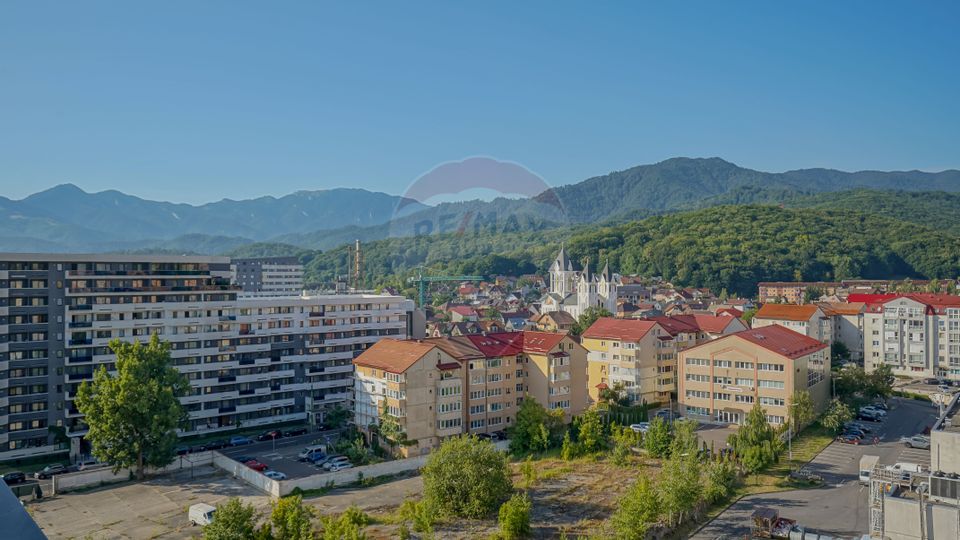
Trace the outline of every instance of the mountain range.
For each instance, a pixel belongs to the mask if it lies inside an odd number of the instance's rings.
[[[775,203],[801,207],[828,207],[839,198],[824,194],[854,190],[874,204],[894,190],[905,192],[947,191],[939,204],[946,212],[956,207],[960,185],[960,171],[870,171],[846,172],[828,169],[807,169],[773,173],[747,169],[717,158],[673,158],[655,164],[643,165],[551,189],[533,198],[445,203],[433,206],[392,195],[358,189],[336,189],[298,192],[285,196],[221,201],[200,205],[145,200],[113,190],[90,194],[71,184],[60,185],[16,201],[0,197],[0,251],[74,252],[137,251],[223,253],[258,243],[282,243],[302,248],[326,250],[358,239],[365,241],[455,230],[488,228],[495,231],[540,231],[564,226],[595,223],[615,224],[661,214],[728,204]]]

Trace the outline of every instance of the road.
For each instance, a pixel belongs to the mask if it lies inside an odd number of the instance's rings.
[[[326,444],[336,441],[340,434],[340,430],[330,430],[287,438],[281,438],[274,441],[258,442],[248,445],[226,448],[218,451],[229,457],[250,456],[267,465],[270,469],[282,472],[292,479],[317,474],[318,470],[310,464],[298,462],[297,455],[308,445],[315,442]]]
[[[812,473],[821,475],[824,479],[824,486],[816,489],[790,491],[745,497],[732,506],[691,538],[699,540],[712,540],[723,535],[739,537],[750,533],[750,516],[757,507],[769,507],[777,509],[783,517],[789,517],[811,530],[837,536],[852,536],[866,533],[869,529],[867,504],[868,488],[858,483],[859,461],[863,455],[879,455],[881,464],[891,464],[901,461],[929,466],[929,450],[909,449],[899,442],[900,437],[918,433],[926,426],[932,426],[938,409],[926,402],[895,398],[890,401],[892,409],[885,422],[878,424],[871,435],[878,434],[882,442],[877,445],[854,446],[834,442],[811,461],[807,468]]]

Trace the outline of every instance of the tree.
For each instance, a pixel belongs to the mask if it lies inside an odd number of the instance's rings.
[[[379,422],[378,431],[381,437],[388,441],[391,446],[398,444],[405,438],[401,427],[397,418],[390,414],[388,407],[387,400],[383,399],[379,417]]]
[[[839,432],[845,424],[853,419],[853,412],[849,406],[838,399],[833,399],[819,422],[826,428],[834,433]]]
[[[881,364],[872,371],[868,376],[865,390],[869,397],[880,397],[884,398],[888,397],[892,394],[895,377],[890,366],[886,364]]]
[[[323,422],[328,429],[338,429],[344,426],[351,416],[351,411],[336,403],[333,408],[325,410],[323,417]]]
[[[662,506],[660,501],[659,494],[647,476],[641,473],[637,480],[619,501],[616,510],[611,518],[611,524],[617,539],[630,540],[644,540],[649,529],[657,523],[662,513]]]
[[[627,427],[622,427],[614,425],[611,428],[613,444],[611,452],[611,459],[616,465],[621,466],[626,465],[628,456],[629,456],[632,448],[640,443],[640,434]]]
[[[256,524],[260,516],[252,505],[246,505],[238,498],[231,498],[227,502],[217,505],[213,522],[203,528],[203,540],[254,540],[256,536]]]
[[[607,405],[612,404],[625,405],[629,405],[629,399],[625,390],[625,386],[623,382],[618,381],[613,383],[612,387],[608,387],[600,390],[598,397],[600,402]]]
[[[807,425],[815,419],[815,411],[814,404],[808,390],[800,390],[793,393],[789,401],[788,408],[788,415],[794,431],[797,432]]]
[[[803,303],[810,303],[818,301],[824,294],[823,290],[817,287],[808,286],[805,290],[804,293]]]
[[[703,494],[703,485],[701,476],[700,465],[695,454],[674,454],[665,462],[658,480],[658,490],[661,503],[670,524],[680,524],[686,516],[696,508]]]
[[[594,407],[584,412],[579,419],[579,433],[578,438],[580,446],[585,453],[590,454],[603,450],[606,445],[603,422],[598,411]]]
[[[751,473],[757,473],[776,461],[782,448],[782,444],[777,437],[775,431],[767,421],[765,411],[757,401],[746,417],[744,424],[734,433],[730,435],[728,441],[735,452],[739,457],[745,469]]]
[[[758,308],[754,308],[746,309],[741,317],[741,319],[748,325],[746,326],[751,326],[752,319],[756,314],[758,312]]]
[[[584,332],[598,319],[604,317],[611,317],[614,315],[604,308],[592,306],[588,308],[580,315],[575,323],[571,326],[570,333],[575,336],[579,336]]]
[[[736,470],[733,462],[725,459],[711,461],[707,466],[704,476],[704,499],[707,503],[712,504],[725,500],[733,493],[734,484],[736,480]]]
[[[93,381],[83,381],[77,393],[76,404],[89,428],[86,439],[92,443],[94,455],[102,461],[112,463],[114,472],[122,468],[135,467],[138,479],[144,479],[146,466],[164,467],[174,460],[177,441],[176,429],[185,425],[188,415],[178,398],[188,395],[190,386],[188,379],[171,365],[168,343],[162,342],[155,333],[146,345],[112,340],[108,346],[116,356],[116,375],[111,375],[103,365],[95,372]]]
[[[650,455],[654,457],[663,457],[669,453],[671,442],[670,428],[663,419],[659,417],[655,417],[651,422],[647,432],[644,437],[644,444],[645,448]]]
[[[696,434],[696,430],[697,426],[696,422],[688,420],[681,420],[673,422],[673,438],[670,444],[670,455],[685,455],[696,456],[698,449],[698,438]]]
[[[343,513],[336,517],[332,516],[325,516],[321,518],[323,530],[323,540],[366,540],[367,536],[363,531],[363,528],[370,523],[370,517],[355,506],[350,506]]]
[[[418,502],[412,499],[406,499],[401,506],[399,511],[400,516],[404,523],[411,522],[414,531],[427,535],[432,534],[433,528],[437,518],[436,513],[436,508],[427,500],[422,500]]]
[[[441,513],[460,517],[481,518],[493,512],[512,490],[512,484],[506,456],[489,441],[480,440],[473,436],[461,436],[448,439],[441,444],[440,448],[431,454],[423,468],[424,498]]]
[[[532,504],[526,493],[515,493],[512,497],[503,503],[500,507],[498,514],[498,521],[500,529],[500,536],[505,540],[514,540],[527,537],[530,533],[530,515]]]
[[[561,446],[561,459],[568,461],[576,457],[579,453],[576,443],[573,443],[568,430],[564,435]]]
[[[841,365],[850,360],[850,352],[848,347],[841,341],[834,341],[831,345],[831,358],[834,365]]]
[[[304,506],[300,495],[281,498],[272,502],[272,510],[269,523],[270,538],[274,540],[313,540],[315,537],[311,520],[314,516],[313,508]]]
[[[549,412],[538,401],[525,396],[519,407],[514,425],[508,429],[510,436],[510,450],[516,455],[531,452],[541,452],[560,442],[564,430],[563,412],[560,408]]]
[[[837,396],[846,399],[854,396],[859,393],[863,393],[867,385],[867,376],[863,368],[858,366],[847,366],[835,372],[833,376],[835,389]]]

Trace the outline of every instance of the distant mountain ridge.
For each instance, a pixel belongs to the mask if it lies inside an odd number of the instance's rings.
[[[466,201],[429,206],[397,196],[357,189],[302,191],[285,196],[221,201],[199,205],[146,200],[113,190],[90,194],[68,183],[16,200],[0,197],[0,251],[145,251],[221,253],[255,242],[281,242],[310,249],[329,249],[358,238],[364,241],[409,236],[432,227],[439,231],[445,223],[462,228],[490,227],[505,231],[535,231],[569,225],[628,221],[659,214],[725,204],[786,203],[817,194],[857,189],[960,192],[960,171],[870,171],[846,172],[828,169],[808,169],[771,173],[744,168],[719,158],[673,158],[658,163],[634,167],[548,190],[531,199],[498,199],[494,201]],[[829,197],[810,206],[828,205]]]

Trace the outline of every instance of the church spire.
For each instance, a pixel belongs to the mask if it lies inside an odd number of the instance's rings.
[[[560,270],[567,270],[571,263],[565,252],[564,244],[562,242],[561,245],[560,250],[556,258],[555,262],[559,267]]]

